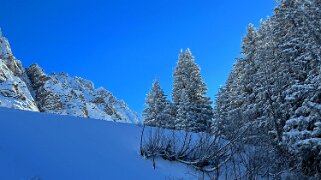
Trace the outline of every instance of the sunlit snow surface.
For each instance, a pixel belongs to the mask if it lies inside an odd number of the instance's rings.
[[[39,178],[46,180],[61,180],[66,179],[70,180],[93,179],[97,180],[116,179],[193,179],[197,179],[196,173],[184,165],[160,160],[156,160],[156,170],[153,169],[151,161],[143,159],[138,153],[139,147],[139,141],[141,128],[132,124],[110,122],[106,121],[48,114],[37,113],[4,108],[0,108],[0,179],[6,180],[35,179]]]

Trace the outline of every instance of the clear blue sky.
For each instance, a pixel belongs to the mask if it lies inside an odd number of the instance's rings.
[[[272,0],[234,0],[230,1],[216,0],[161,0],[157,1],[149,0],[63,0],[0,0],[0,23],[4,36],[9,38],[15,56],[23,62],[24,66],[28,66],[33,63],[39,63],[48,73],[55,72],[66,72],[74,76],[79,76],[93,81],[97,87],[102,86],[109,90],[117,97],[126,101],[132,109],[141,112],[144,106],[144,99],[150,88],[154,78],[158,78],[166,93],[170,96],[172,87],[172,75],[180,49],[190,48],[202,70],[201,72],[209,89],[208,95],[214,98],[219,87],[225,82],[233,64],[240,51],[241,39],[245,32],[248,23],[253,23],[257,25],[260,19],[272,14],[273,7],[277,4]]]

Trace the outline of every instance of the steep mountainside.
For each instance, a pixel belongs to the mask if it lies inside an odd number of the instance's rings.
[[[125,102],[117,99],[108,91],[103,88],[95,89],[92,82],[78,77],[71,77],[65,73],[54,73],[47,75],[41,67],[35,64],[26,69],[23,68],[22,63],[13,56],[8,40],[2,36],[0,31],[0,106],[18,109],[44,112],[90,118],[136,123],[140,120],[140,116],[136,113],[129,109]]]

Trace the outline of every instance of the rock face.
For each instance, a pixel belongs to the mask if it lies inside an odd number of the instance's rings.
[[[122,101],[114,97],[110,92],[103,88],[95,89],[92,82],[79,77],[71,77],[65,73],[53,73],[48,76],[39,65],[34,64],[25,70],[22,65],[22,63],[13,56],[8,40],[2,36],[0,31],[0,106],[25,110],[36,111],[66,115],[115,121],[120,122],[137,123],[142,119],[139,115],[128,108],[128,106]]]
[[[28,85],[29,83],[28,78],[23,67],[22,68],[21,62],[14,57],[10,48],[8,40],[2,36],[0,31],[0,107],[6,107],[34,111],[38,111],[38,108],[31,93]]]

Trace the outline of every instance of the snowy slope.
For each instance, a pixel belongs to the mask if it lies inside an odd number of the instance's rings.
[[[159,160],[156,163],[156,170],[152,169],[152,164],[149,160],[145,160],[141,158],[138,152],[139,144],[140,127],[131,124],[117,123],[99,120],[90,120],[82,118],[30,112],[4,108],[0,108],[0,179],[13,180],[40,178],[50,180],[78,179],[76,180],[89,179],[101,180],[110,179],[175,179],[181,178],[188,179],[195,179],[193,171],[180,164],[171,163]]]

